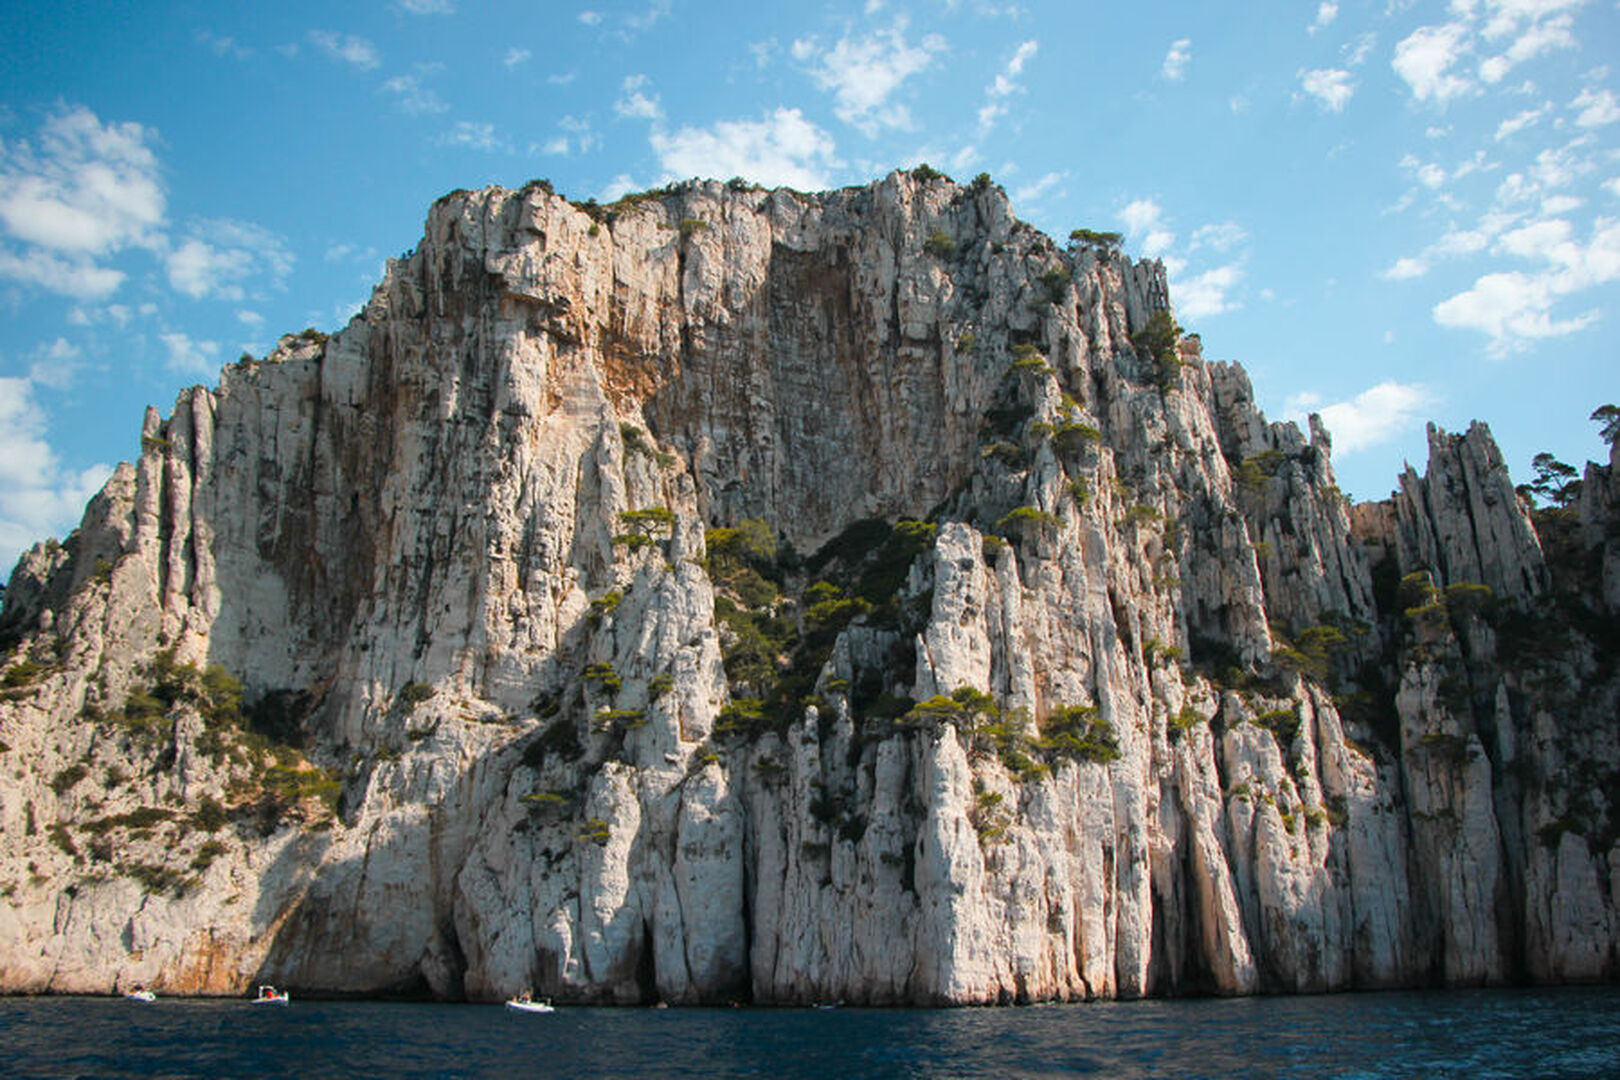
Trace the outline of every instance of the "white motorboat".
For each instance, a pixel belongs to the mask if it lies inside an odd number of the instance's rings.
[[[130,1000],[150,1003],[155,1001],[157,996],[154,992],[141,986],[138,986],[122,994],[125,999]]]
[[[548,1001],[533,1001],[527,995],[506,1000],[505,1007],[511,1011],[530,1013],[551,1013],[555,1011],[554,1006]]]
[[[283,990],[279,991],[272,985],[259,985],[257,996],[251,1000],[253,1004],[286,1006],[290,1001],[290,992]]]

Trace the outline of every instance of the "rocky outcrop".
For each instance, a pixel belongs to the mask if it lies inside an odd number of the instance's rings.
[[[1612,466],[1590,468],[1570,559],[1551,559],[1486,430],[1430,435],[1430,465],[1386,503],[1350,508],[1334,486],[1327,431],[1265,422],[1242,370],[1210,362],[1172,324],[1163,270],[1092,240],[1064,249],[1014,218],[994,184],[958,185],[922,170],[819,196],[696,182],[598,207],[571,205],[544,185],[455,193],[434,204],[419,248],[393,263],[362,314],[332,338],[307,331],[145,419],[140,461],[119,468],[68,540],[32,549],[13,573],[0,623],[12,650],[0,683],[0,989],[92,993],[138,981],[171,993],[227,994],[264,979],[316,993],[411,993],[488,1000],[525,987],[571,1001],[950,1003],[1610,978],[1616,973],[1615,718]]]

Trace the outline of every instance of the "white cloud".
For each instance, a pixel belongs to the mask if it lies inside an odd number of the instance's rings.
[[[1436,323],[1449,328],[1477,330],[1491,337],[1491,353],[1499,356],[1520,350],[1535,340],[1566,335],[1584,328],[1596,319],[1595,313],[1564,319],[1554,319],[1551,310],[1557,299],[1545,278],[1514,271],[1480,276],[1472,287],[1435,305],[1432,311]]]
[[[367,39],[354,35],[321,30],[311,30],[308,35],[309,40],[330,58],[347,63],[361,70],[370,70],[379,66],[381,62],[376,46]]]
[[[1524,110],[1505,120],[1499,124],[1494,137],[1496,141],[1503,141],[1524,130],[1536,124],[1549,110],[1549,106],[1545,105],[1538,108]]]
[[[530,145],[530,152],[556,156],[570,156],[577,153],[587,153],[601,144],[601,136],[593,132],[589,120],[570,116],[563,116],[557,123],[562,132],[542,143]]]
[[[35,350],[31,357],[29,376],[30,382],[57,390],[66,390],[72,385],[82,357],[82,350],[59,336],[52,342]]]
[[[577,17],[577,21],[586,26],[597,26],[602,20],[602,13],[589,9],[580,11]]]
[[[398,108],[407,115],[431,115],[446,112],[449,107],[430,86],[425,85],[426,78],[442,69],[442,64],[419,64],[412,73],[393,77],[382,83],[383,90],[396,96]]]
[[[150,243],[163,222],[166,205],[157,160],[149,145],[154,134],[136,123],[102,124],[92,111],[80,106],[55,111],[42,125],[37,147],[25,141],[0,144],[0,226],[8,238],[75,258],[95,257],[114,253],[128,246]]]
[[[1153,199],[1137,199],[1128,204],[1121,213],[1121,219],[1126,226],[1127,230],[1133,233],[1139,233],[1157,226],[1162,219],[1162,210]]]
[[[463,147],[484,152],[497,152],[512,153],[513,148],[509,140],[495,129],[494,124],[462,120],[456,122],[451,129],[441,136],[441,141],[446,145]]]
[[[398,6],[410,14],[451,14],[456,10],[450,0],[397,0]]]
[[[1331,24],[1336,18],[1338,14],[1338,5],[1330,0],[1322,0],[1318,7],[1314,21],[1308,29],[1309,33],[1313,34]]]
[[[1012,200],[1015,205],[1032,203],[1038,200],[1059,184],[1063,178],[1063,174],[1056,172],[1049,172],[1032,183],[1019,188],[1012,195]]]
[[[1004,70],[1000,72],[986,89],[986,103],[979,109],[978,116],[980,137],[985,136],[1008,111],[1006,99],[1015,94],[1024,92],[1023,88],[1016,80],[1027,62],[1035,56],[1038,50],[1038,42],[1029,39],[1021,44]]]
[[[1473,84],[1468,78],[1451,73],[1451,69],[1458,64],[1467,50],[1467,28],[1461,24],[1452,23],[1439,26],[1422,26],[1397,44],[1392,66],[1410,88],[1414,97],[1420,102],[1432,100],[1441,105],[1470,90]]]
[[[7,572],[24,549],[49,535],[63,536],[78,523],[88,498],[104,484],[112,468],[100,463],[78,471],[65,469],[46,440],[46,415],[33,396],[34,385],[28,378],[0,378],[0,564]]]
[[[502,62],[507,68],[513,68],[525,63],[533,57],[530,49],[513,47],[507,50]]]
[[[1243,279],[1243,271],[1237,264],[1230,264],[1205,271],[1190,278],[1173,277],[1170,283],[1170,293],[1179,316],[1194,318],[1216,315],[1236,309],[1239,305],[1231,299],[1230,293]]]
[[[1492,354],[1500,356],[1521,350],[1538,340],[1569,335],[1594,323],[1600,317],[1596,310],[1566,316],[1555,311],[1556,306],[1593,288],[1620,280],[1620,221],[1601,217],[1592,226],[1590,240],[1583,244],[1568,223],[1560,219],[1539,220],[1500,234],[1493,251],[1538,264],[1532,269],[1489,273],[1478,278],[1472,287],[1433,306],[1434,321],[1449,328],[1474,330],[1488,335]]]
[[[1032,39],[1022,42],[1009,63],[1006,71],[1007,77],[1015,77],[1021,74],[1025,64],[1038,53],[1038,42]]]
[[[905,104],[891,101],[906,80],[930,68],[936,56],[947,49],[943,37],[927,34],[916,46],[905,40],[906,22],[900,21],[891,29],[858,39],[843,37],[832,48],[824,48],[814,39],[795,40],[791,50],[793,57],[805,65],[816,86],[833,94],[835,115],[872,138],[884,128],[909,129],[913,123]]]
[[[1176,253],[1177,234],[1170,227],[1159,204],[1151,198],[1133,200],[1120,213],[1120,220],[1144,258],[1161,258],[1169,278],[1170,294],[1178,313],[1191,319],[1235,310],[1239,305],[1230,295],[1243,279],[1242,258],[1189,275],[1186,271],[1191,256],[1201,251],[1228,252],[1246,242],[1248,235],[1242,227],[1230,222],[1208,224],[1195,229],[1184,253]]]
[[[1620,120],[1620,102],[1613,91],[1606,89],[1595,91],[1588,89],[1576,97],[1571,104],[1573,108],[1582,110],[1575,121],[1578,126],[1589,128],[1608,125]]]
[[[1488,88],[1502,83],[1512,69],[1555,50],[1576,48],[1573,12],[1587,0],[1451,0],[1452,20],[1440,25],[1421,27],[1399,43],[1392,63],[1419,102],[1431,100],[1442,105],[1483,85]],[[1465,60],[1472,56],[1481,56],[1475,68],[1478,84],[1464,71]],[[1506,48],[1494,52],[1506,41]]]
[[[1161,65],[1161,76],[1170,81],[1180,81],[1184,79],[1191,60],[1191,39],[1181,38],[1172,43]]]
[[[1555,16],[1544,22],[1534,21],[1527,27],[1514,33],[1513,42],[1505,52],[1482,61],[1479,69],[1482,80],[1491,84],[1499,83],[1513,67],[1553,50],[1575,48],[1577,44],[1573,32],[1573,18],[1565,14]],[[1492,36],[1487,28],[1487,39]]]
[[[243,296],[241,288],[231,282],[246,275],[252,266],[249,253],[239,250],[218,250],[206,242],[194,238],[187,240],[168,256],[166,261],[169,284],[177,291],[196,299],[213,295],[232,300],[240,300]]]
[[[673,133],[653,132],[650,140],[664,170],[672,178],[700,176],[717,178],[739,176],[766,185],[783,185],[807,191],[828,187],[831,170],[839,166],[832,137],[804,117],[798,109],[779,108],[759,121],[721,121],[706,129],[683,128]]]
[[[1194,231],[1189,249],[1195,251],[1202,247],[1209,247],[1219,251],[1227,251],[1248,239],[1248,234],[1241,226],[1231,222],[1204,225]]]
[[[1363,64],[1371,54],[1376,42],[1376,35],[1371,33],[1363,33],[1344,45],[1341,50],[1345,58],[1345,62],[1348,67],[1357,67]]]
[[[126,277],[118,270],[95,265],[91,260],[81,257],[63,258],[45,251],[31,250],[19,256],[0,247],[0,276],[81,300],[88,301],[105,299],[118,289]]]
[[[270,285],[279,287],[293,268],[294,259],[281,237],[259,226],[235,221],[202,219],[189,224],[187,238],[164,255],[165,268],[170,287],[192,299],[215,298],[240,302],[246,295],[245,284],[257,275]]]
[[[619,116],[629,119],[639,119],[657,122],[663,118],[663,111],[657,96],[648,97],[642,90],[650,84],[648,78],[643,74],[628,76],[623,80],[619,99],[615,102],[614,109]]]
[[[1420,384],[1405,384],[1387,381],[1376,385],[1348,400],[1318,407],[1319,395],[1302,394],[1291,397],[1286,408],[1290,419],[1303,420],[1307,411],[1318,412],[1332,439],[1334,456],[1340,457],[1388,442],[1424,422],[1423,412],[1436,400],[1430,391]]]
[[[1355,86],[1349,71],[1340,69],[1313,69],[1299,72],[1299,76],[1304,92],[1316,99],[1322,109],[1333,112],[1342,112],[1354,94]]]
[[[598,201],[602,203],[612,203],[627,194],[638,191],[645,190],[648,185],[637,183],[629,174],[621,173],[614,177],[603,190],[598,193]]]
[[[167,365],[171,370],[188,375],[206,377],[216,374],[220,365],[217,359],[220,348],[218,343],[211,340],[195,341],[183,332],[165,332],[158,335],[169,353]]]
[[[1408,280],[1426,275],[1430,267],[1424,259],[1416,257],[1401,257],[1381,275],[1388,280]]]
[[[228,57],[239,60],[251,58],[254,54],[254,49],[239,44],[231,36],[220,36],[206,30],[197,30],[194,36],[197,41],[219,57]]]

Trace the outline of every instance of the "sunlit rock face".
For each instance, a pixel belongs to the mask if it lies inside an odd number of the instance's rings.
[[[956,1003],[1606,979],[1616,974],[1617,582],[1615,464],[1589,466],[1580,504],[1557,519],[1531,520],[1486,429],[1431,434],[1427,473],[1407,472],[1390,501],[1351,507],[1334,485],[1326,431],[1265,422],[1241,369],[1213,362],[1173,324],[1162,266],[1125,259],[1105,234],[1054,241],[1014,219],[1000,189],[918,171],[823,195],[694,182],[604,207],[571,205],[544,185],[454,193],[433,205],[418,249],[393,262],[362,313],[337,335],[303,333],[144,418],[139,461],[119,467],[70,538],[28,552],[6,590],[0,722],[0,991],[98,992],[141,982],[163,993],[230,994],[265,980],[307,991],[491,999],[523,989],[575,1001]]]

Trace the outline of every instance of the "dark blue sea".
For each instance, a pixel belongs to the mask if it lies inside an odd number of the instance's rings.
[[[118,999],[0,998],[0,1076],[33,1078],[468,1077],[526,1078],[675,1077],[853,1078],[1050,1077],[1620,1078],[1620,988],[1518,991],[1415,992],[946,1010],[614,1009],[560,1007],[553,1015],[517,1015],[497,1006],[295,1001],[287,1008],[256,1007],[244,1002],[163,1000],[145,1005]]]

